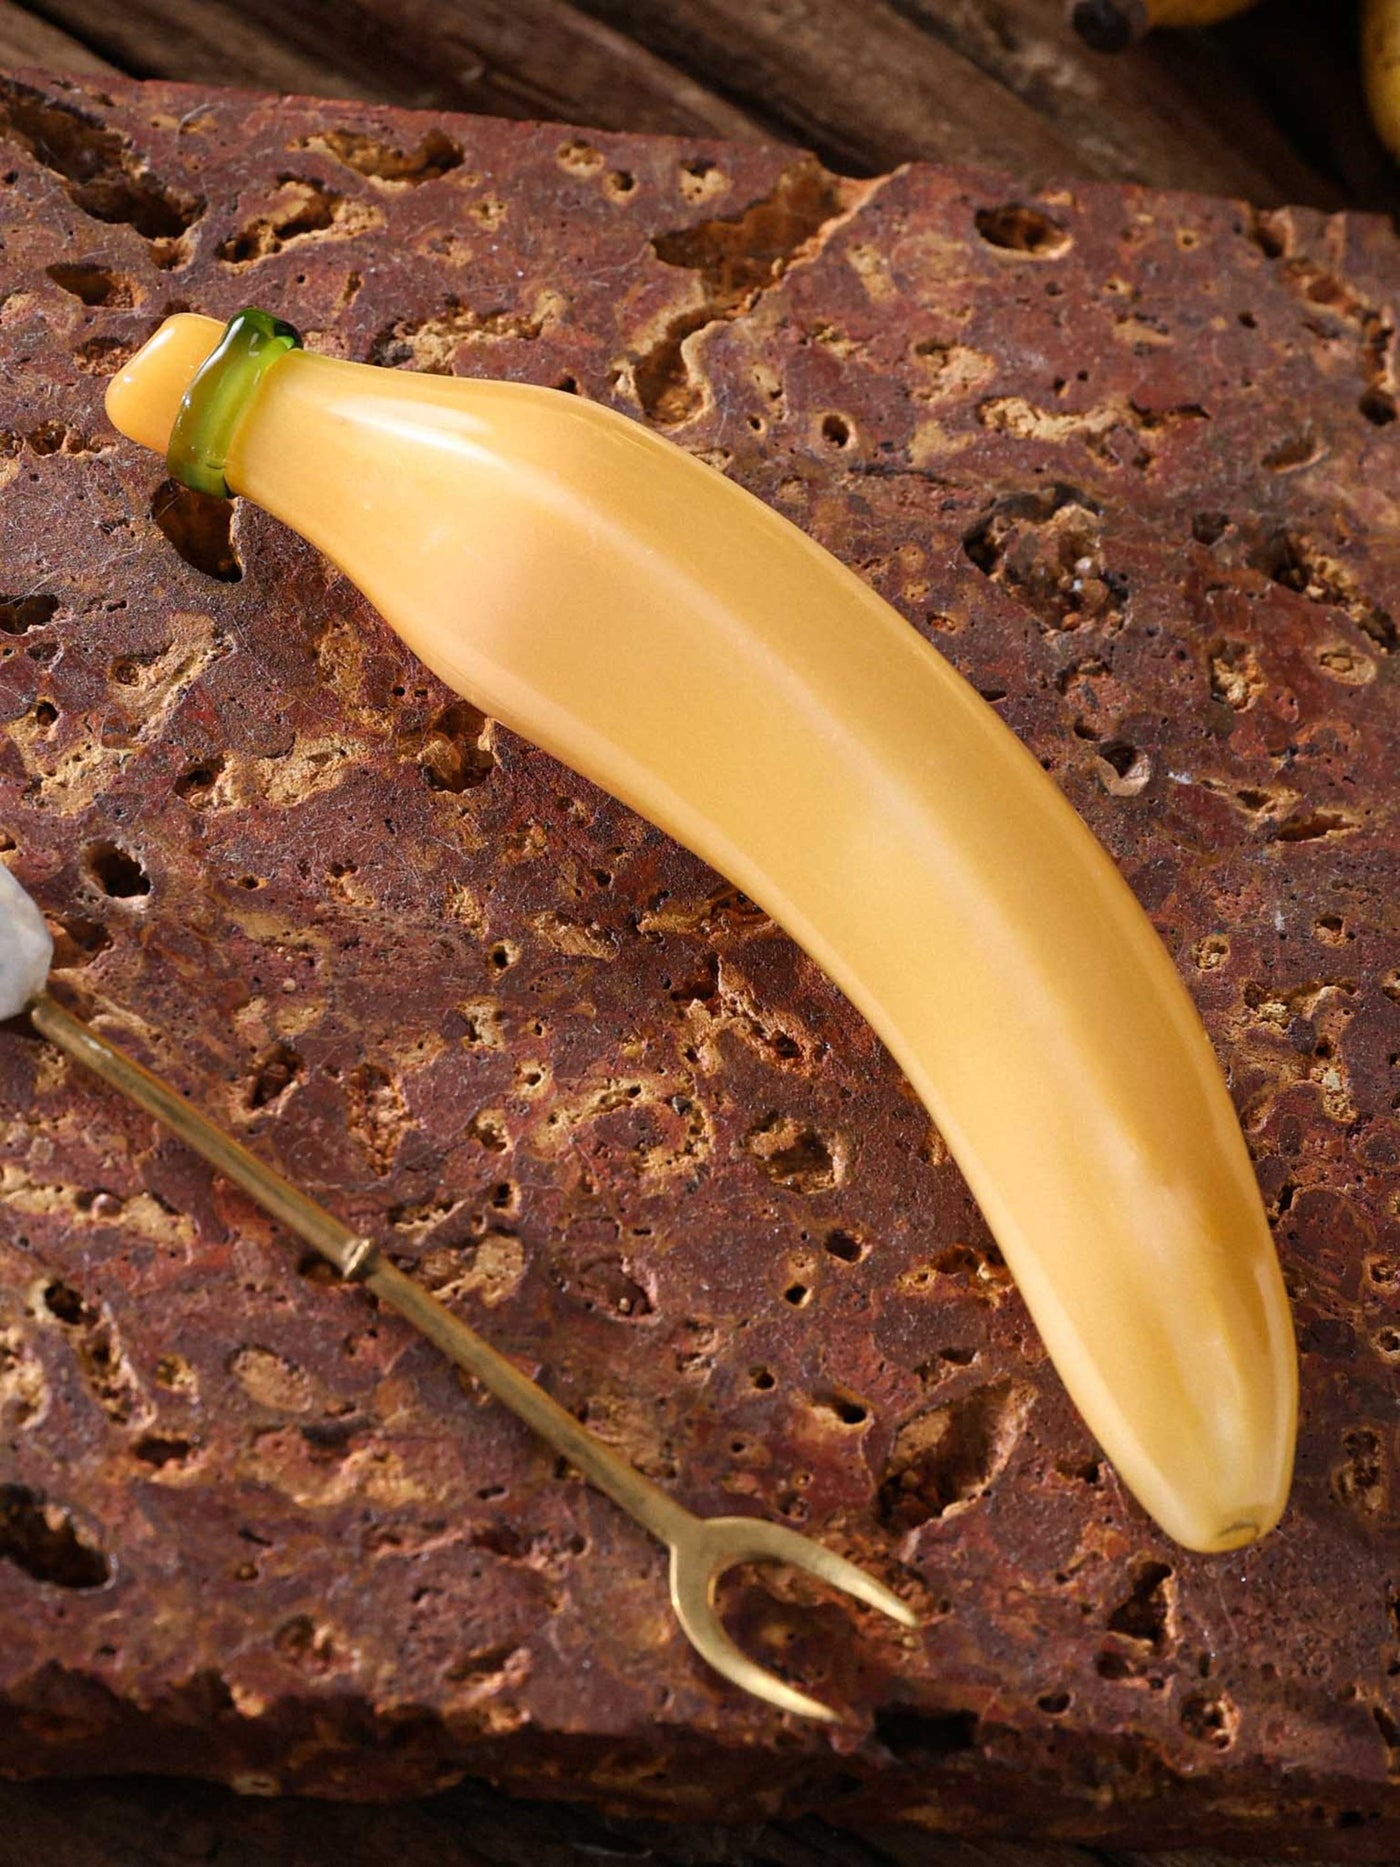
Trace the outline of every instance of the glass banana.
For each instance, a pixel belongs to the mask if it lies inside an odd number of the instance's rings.
[[[879,597],[804,534],[718,473],[627,418],[576,397],[530,386],[374,369],[240,337],[239,321],[188,399],[171,461],[202,485],[221,480],[304,534],[359,586],[418,656],[453,689],[649,817],[758,901],[826,971],[880,1034],[927,1106],[981,1206],[1070,1394],[1124,1481],[1168,1534],[1195,1550],[1220,1551],[1250,1542],[1278,1520],[1290,1483],[1296,1415],[1296,1355],[1284,1286],[1243,1139],[1216,1058],[1167,953],[1115,867],[1032,756],[970,686]],[[108,415],[126,436],[164,454],[187,393],[224,333],[212,319],[173,316],[109,385]]]

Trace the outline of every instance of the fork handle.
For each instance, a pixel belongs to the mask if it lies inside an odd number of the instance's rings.
[[[44,1037],[145,1110],[335,1266],[345,1276],[361,1282],[471,1375],[651,1534],[671,1547],[699,1520],[646,1478],[432,1295],[385,1258],[373,1241],[350,1229],[291,1182],[205,1118],[193,1104],[44,992],[28,1006],[32,1024]]]
[[[564,1407],[416,1282],[380,1256],[364,1279],[366,1285],[414,1326],[456,1364],[477,1378],[488,1390],[654,1537],[672,1547],[699,1519],[667,1495],[582,1424]]]

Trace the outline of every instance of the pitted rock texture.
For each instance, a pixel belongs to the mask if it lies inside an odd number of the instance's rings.
[[[0,519],[0,817],[6,860],[39,898],[58,938],[56,989],[410,1268],[696,1510],[771,1514],[870,1564],[927,1617],[913,1638],[775,1573],[728,1586],[731,1623],[758,1656],[854,1713],[839,1737],[784,1721],[707,1674],[671,1621],[661,1552],[396,1322],[332,1279],[187,1153],[16,1025],[0,1031],[0,1688],[8,1772],[157,1769],[326,1795],[385,1797],[485,1774],[515,1789],[697,1819],[819,1809],[833,1820],[1153,1843],[1224,1838],[1384,1858],[1400,1847],[1400,1486],[1395,1481],[1400,1330],[1400,943],[1397,939],[1397,245],[1383,224],[1091,185],[1023,199],[995,176],[919,169],[854,184],[798,155],[115,82],[102,90],[28,76],[5,84]],[[175,308],[226,315],[250,301],[295,320],[314,349],[399,367],[514,377],[613,402],[753,488],[869,579],[1003,711],[1115,855],[1192,986],[1239,1103],[1298,1310],[1304,1389],[1298,1481],[1284,1525],[1257,1548],[1210,1560],[1171,1547],[1124,1494],[1068,1404],[944,1145],[862,1020],[758,910],[659,833],[436,685],[317,554],[260,513],[181,493],[103,421],[103,379]]]

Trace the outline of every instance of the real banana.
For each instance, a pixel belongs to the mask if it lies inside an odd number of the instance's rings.
[[[1249,9],[1257,0],[1071,0],[1070,21],[1080,36],[1097,50],[1120,51],[1157,27],[1188,28],[1209,26]]]
[[[1400,159],[1400,0],[1363,0],[1361,27],[1361,51],[1364,86],[1371,117],[1378,133],[1392,155]]]

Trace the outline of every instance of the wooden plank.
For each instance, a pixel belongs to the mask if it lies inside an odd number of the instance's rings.
[[[324,57],[307,58],[250,20],[241,6],[223,4],[225,0],[202,0],[197,8],[178,0],[128,0],[118,9],[105,0],[58,0],[51,12],[66,30],[122,70],[141,77],[164,77],[199,83],[217,83],[322,95],[373,96],[339,66],[330,47]]]
[[[1238,1867],[1238,1863],[1210,1850],[1143,1856],[1053,1844],[1042,1847],[887,1829],[864,1838],[833,1829],[814,1819],[741,1828],[615,1820],[570,1804],[517,1802],[473,1782],[431,1799],[385,1807],[241,1798],[218,1786],[178,1781],[137,1779],[18,1785],[0,1783],[0,1859],[56,1867],[188,1867],[188,1862],[215,1859],[251,1867],[514,1867],[595,1867],[609,1860],[642,1862],[651,1867],[860,1867]],[[1261,1861],[1253,1867],[1285,1867]]]
[[[1118,180],[1246,197],[1264,205],[1298,202],[1329,208],[1342,205],[1341,191],[1295,149],[1262,99],[1249,64],[1224,40],[1199,34],[1159,33],[1119,56],[1094,53],[1069,28],[1064,0],[999,0],[994,8],[979,0],[892,0],[895,9],[1007,87],[1072,142],[1096,173]],[[1336,52],[1333,33],[1317,33],[1302,64],[1312,70]],[[1305,31],[1298,22],[1289,50],[1297,61]]]
[[[1373,128],[1364,97],[1359,58],[1359,10],[1352,0],[1337,0],[1323,8],[1314,0],[1272,0],[1269,6],[1217,27],[1205,38],[1211,49],[1224,49],[1250,74],[1275,121],[1286,126],[1306,159],[1335,177],[1349,205],[1395,214],[1400,211],[1400,169]],[[1172,51],[1181,36],[1173,34]]]
[[[962,162],[1009,170],[1025,183],[1085,173],[1084,153],[1010,91],[879,0],[690,0],[679,8],[667,0],[585,0],[588,11],[668,60],[781,124],[784,131],[848,172],[875,173],[911,159]]]
[[[76,38],[7,0],[0,0],[0,65],[12,69],[34,66],[62,74],[108,72],[114,69],[112,65]]]
[[[277,0],[247,0],[269,29],[288,31],[313,47],[334,37],[366,76],[380,69],[385,57],[410,64],[420,83],[450,71],[463,96],[438,100],[455,108],[481,108],[498,115],[567,120],[611,128],[751,139],[757,132],[754,118],[630,39],[562,0],[474,0],[469,8],[450,0],[308,0],[292,10]]]
[[[292,8],[276,0],[199,0],[124,0],[47,0],[49,12],[64,28],[134,75],[236,85],[420,107],[559,119],[588,125],[751,140],[761,132],[753,117],[610,28],[560,0],[486,0],[468,9],[436,0],[306,0]]]
[[[912,157],[986,163],[1028,181],[1083,174],[1244,196],[1267,205],[1290,199],[1328,208],[1341,204],[1340,190],[1299,155],[1262,103],[1236,43],[1218,35],[1160,34],[1118,59],[1089,52],[1065,26],[1062,0],[869,0],[693,0],[683,9],[655,0],[479,0],[469,9],[441,0],[308,0],[289,10],[277,0],[126,0],[42,0],[64,33],[1,0],[0,20],[22,21],[34,48],[10,57],[75,70],[74,57],[103,58],[138,74],[368,100],[741,139],[770,134],[806,143],[838,167],[869,173]],[[1345,63],[1315,20],[1291,21],[1288,65],[1316,92],[1321,68]],[[1348,167],[1366,178],[1377,206],[1395,177],[1357,130],[1332,128],[1318,139],[1363,151]],[[1264,44],[1258,62],[1277,87],[1278,60]]]

